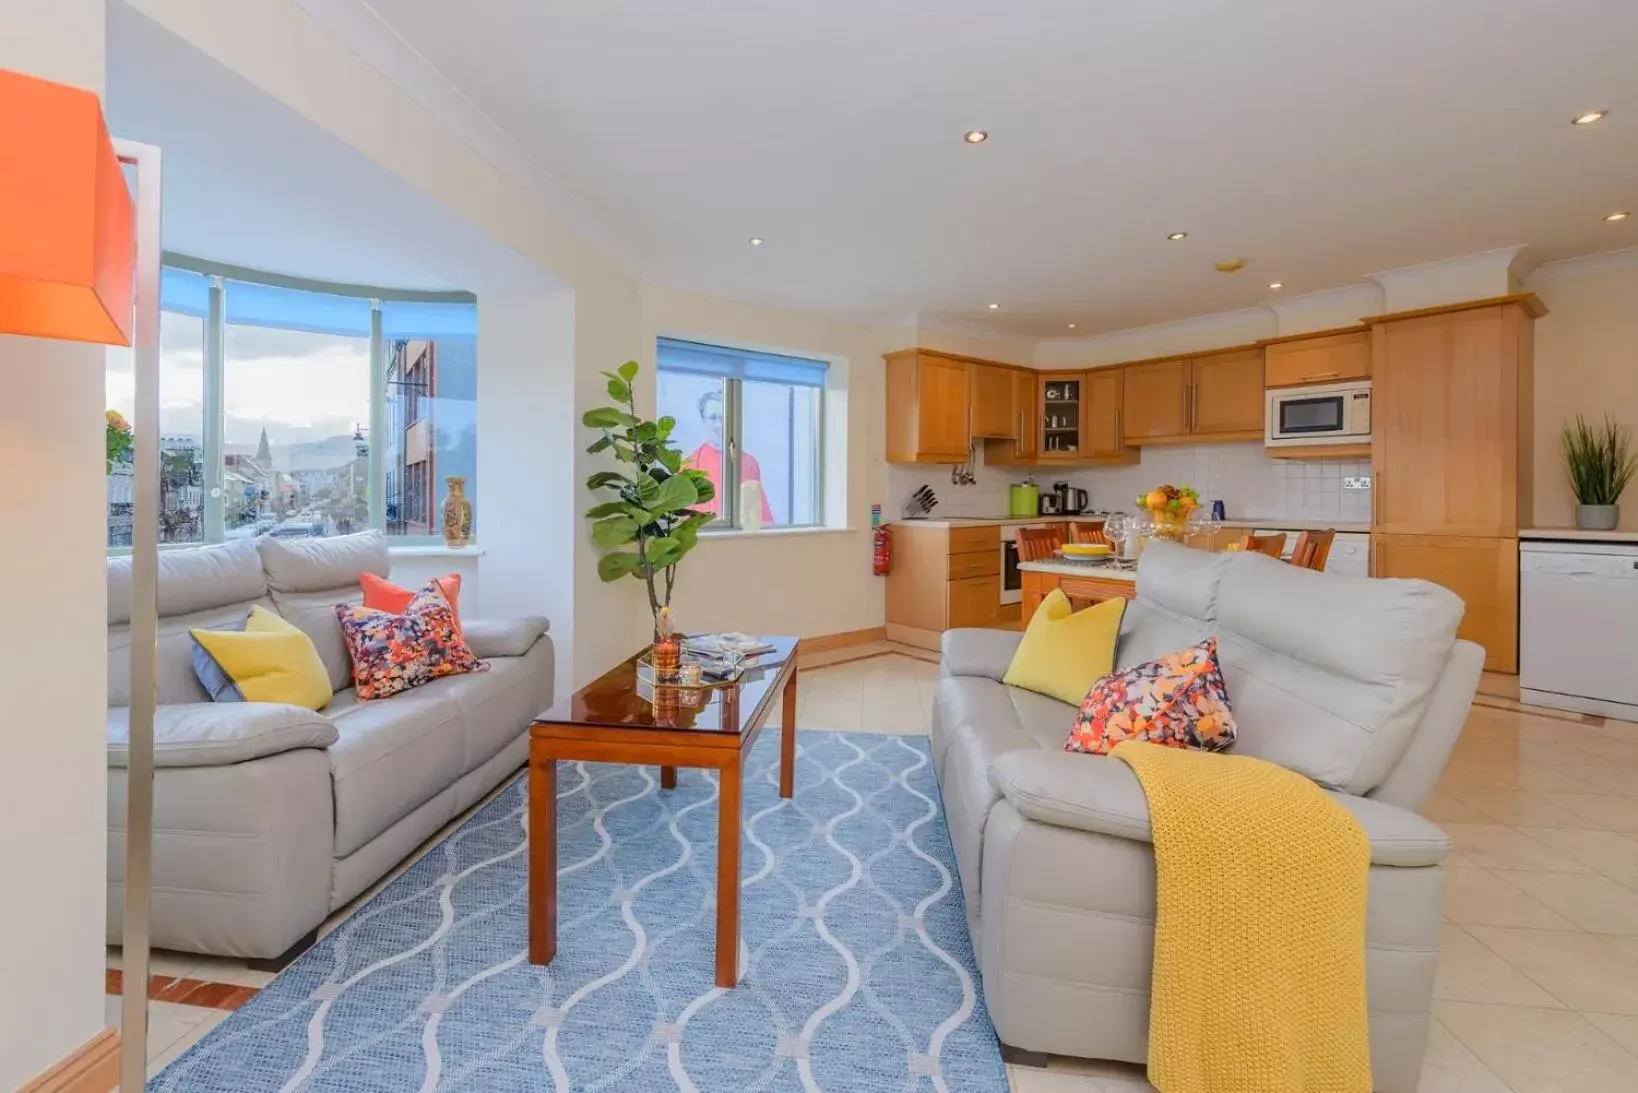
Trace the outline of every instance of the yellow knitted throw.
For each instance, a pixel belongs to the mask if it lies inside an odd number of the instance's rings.
[[[1148,1051],[1148,1080],[1163,1093],[1371,1093],[1365,981],[1365,925],[1370,848],[1367,838],[1351,814],[1306,777],[1252,757],[1215,754],[1133,741],[1120,744],[1111,754],[1131,767],[1142,785],[1150,812],[1157,877],[1157,910]]]

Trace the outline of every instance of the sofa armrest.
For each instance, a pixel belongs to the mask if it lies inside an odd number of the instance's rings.
[[[942,671],[944,675],[985,677],[1001,681],[1022,639],[1022,633],[1017,631],[969,628],[948,630],[943,633],[941,641]]]
[[[232,764],[303,748],[327,748],[340,738],[335,726],[322,714],[291,705],[268,703],[197,703],[158,706],[155,717],[155,764],[158,768],[216,766]],[[108,766],[125,769],[129,760],[129,708],[117,707],[107,710]]]
[[[1146,798],[1140,782],[1127,764],[1110,757],[1031,749],[1007,752],[993,762],[988,773],[992,785],[1026,818],[1042,823],[1148,843],[1153,841]],[[1449,839],[1439,828],[1416,814],[1385,803],[1328,790],[1328,794],[1352,814],[1370,840],[1372,865],[1418,867],[1440,864],[1452,849]]]
[[[478,658],[485,659],[523,656],[549,628],[549,622],[545,617],[531,616],[514,619],[485,619],[463,620],[462,629],[465,640]]]

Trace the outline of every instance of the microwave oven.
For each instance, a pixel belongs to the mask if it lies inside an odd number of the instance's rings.
[[[1266,421],[1266,446],[1282,446],[1369,442],[1371,434],[1371,385],[1369,381],[1268,390],[1267,394]]]

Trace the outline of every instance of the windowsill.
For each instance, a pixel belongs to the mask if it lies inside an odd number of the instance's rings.
[[[459,548],[453,548],[439,544],[408,544],[404,545],[389,545],[390,557],[400,558],[481,557],[485,551],[479,546],[475,545]]]
[[[787,527],[761,528],[756,530],[726,529],[701,531],[698,536],[702,540],[721,540],[725,541],[754,538],[781,538],[820,535],[850,534],[857,529],[849,527],[817,526],[805,526],[803,527]]]

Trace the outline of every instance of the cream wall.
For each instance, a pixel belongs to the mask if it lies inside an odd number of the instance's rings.
[[[814,636],[879,627],[883,622],[883,580],[870,574],[869,506],[882,500],[885,486],[884,354],[904,332],[844,323],[812,315],[766,308],[647,284],[641,288],[645,413],[653,413],[653,358],[655,338],[663,336],[783,351],[831,361],[827,403],[845,400],[846,438],[827,433],[829,456],[845,460],[847,490],[844,511],[826,513],[827,521],[841,526],[817,532],[799,531],[705,537],[680,569],[673,607],[685,629],[721,629]]]
[[[1562,463],[1560,437],[1562,425],[1579,413],[1596,422],[1606,413],[1638,435],[1638,249],[1541,267],[1525,286],[1538,294],[1550,312],[1535,324],[1534,524],[1538,526],[1571,526],[1574,522],[1574,501]],[[1622,507],[1621,529],[1638,531],[1638,488],[1628,489]]]
[[[98,440],[103,428],[105,351],[97,346],[0,336],[0,458],[13,472],[0,477],[0,509],[12,534],[0,535],[0,571],[13,575],[6,594],[6,624],[0,652],[0,872],[8,896],[0,905],[0,1089],[15,1088],[77,1049],[103,1029],[106,840],[105,647],[105,484]],[[102,92],[104,82],[103,0],[0,0],[0,66]]]

